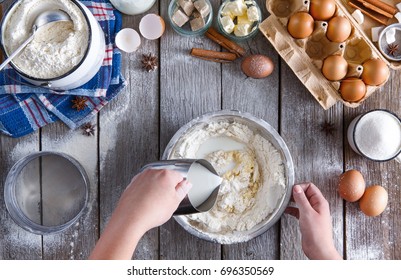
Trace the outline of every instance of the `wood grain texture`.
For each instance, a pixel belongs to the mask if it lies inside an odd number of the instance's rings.
[[[150,53],[158,56],[158,41],[150,41],[142,38],[142,44],[138,51],[128,54],[123,52],[122,73],[128,82],[127,88],[100,113],[100,229],[103,230],[121,194],[133,177],[143,165],[158,159],[159,155],[159,85],[158,70],[149,73],[144,70],[141,63],[142,55]],[[158,248],[158,230],[156,229],[148,232],[141,240],[137,247],[135,259],[157,259],[159,255]],[[143,16],[124,16],[123,26],[139,30],[139,21]],[[149,12],[158,13],[158,5],[154,5]]]
[[[281,134],[288,146],[294,162],[295,172],[295,183],[312,182],[319,187],[325,197],[329,201],[333,223],[335,246],[342,253],[343,241],[343,209],[342,202],[337,193],[337,183],[338,177],[343,171],[343,152],[342,134],[343,130],[342,117],[342,106],[336,106],[327,111],[323,110],[284,62],[281,63]],[[301,247],[301,239],[298,222],[294,217],[284,215],[281,221],[281,259],[306,259]],[[331,134],[326,135],[321,129],[321,124],[325,121],[332,122],[336,130]]]
[[[214,50],[220,50],[219,46],[204,37],[184,37],[174,32],[168,24],[160,43],[160,63],[161,67],[160,76],[160,148],[162,152],[173,135],[180,127],[192,119],[210,111],[220,110],[221,106],[221,64],[190,57],[189,53],[192,47],[199,47]],[[171,220],[160,228],[160,259],[221,259],[220,245],[200,240],[183,231],[175,221]],[[161,5],[161,16],[167,20],[167,5]],[[218,4],[215,0],[212,7],[217,11]]]
[[[0,195],[0,259],[86,259],[108,221],[122,192],[141,166],[159,159],[170,139],[178,129],[189,121],[207,112],[223,109],[233,109],[248,112],[267,121],[278,130],[288,146],[294,161],[296,182],[313,181],[322,191],[329,202],[333,221],[333,235],[336,247],[348,259],[401,259],[400,237],[401,225],[399,217],[401,213],[400,165],[394,161],[378,163],[364,159],[350,149],[345,134],[349,122],[357,115],[372,109],[385,108],[401,116],[401,77],[398,72],[393,71],[389,82],[378,92],[369,97],[359,108],[350,109],[338,103],[327,111],[323,110],[290,69],[278,56],[271,45],[261,34],[243,45],[252,53],[262,53],[272,58],[276,67],[272,75],[265,79],[255,80],[245,77],[240,70],[241,59],[226,65],[200,60],[189,56],[189,50],[194,47],[217,50],[222,48],[205,37],[182,37],[173,31],[167,21],[167,1],[159,1],[149,12],[160,13],[166,21],[166,32],[160,40],[150,41],[143,38],[141,47],[137,52],[123,55],[122,73],[129,83],[127,87],[118,97],[105,107],[93,121],[97,126],[96,135],[92,137],[83,136],[79,130],[72,131],[61,123],[55,123],[25,137],[14,139],[0,134],[0,193],[4,192],[4,184],[8,171],[15,162],[24,156],[40,149],[62,151],[78,159],[84,166],[91,181],[90,203],[88,210],[78,222],[62,234],[44,237],[27,232],[14,223],[4,206],[4,197]],[[185,231],[172,219],[160,228],[149,231],[141,240],[133,257],[139,259],[306,259],[302,250],[298,220],[285,214],[280,221],[265,233],[249,242],[223,246],[198,239]],[[337,194],[338,179],[342,172],[352,168],[360,170],[365,177],[367,185],[380,184],[389,191],[389,205],[380,217],[366,217],[359,209],[358,203],[344,203]],[[140,61],[143,55],[151,52],[159,56],[159,70],[148,73],[143,70]],[[143,15],[133,16],[124,15],[123,26],[138,29],[139,22]],[[334,124],[336,129],[332,135],[322,132],[320,124],[326,120]],[[266,17],[265,1],[258,0]],[[217,11],[220,1],[213,1],[214,11]]]
[[[399,204],[401,192],[400,187],[400,179],[401,165],[394,161],[383,163],[373,162],[362,157],[352,151],[347,143],[345,151],[345,170],[356,169],[362,173],[365,179],[367,187],[376,184],[383,186],[388,192],[389,196],[389,200],[388,205],[384,213],[377,217],[367,217],[360,211],[358,203],[347,203],[345,220],[346,228],[346,255],[348,259],[358,259],[362,260],[371,259],[401,259],[401,250],[399,246],[401,239],[399,233],[401,229],[401,223],[398,218],[401,214]],[[383,108],[391,111],[400,116],[401,112],[400,100],[401,96],[399,89],[401,85],[400,82],[399,73],[392,71],[390,79],[384,87],[378,92],[373,95],[361,106],[355,110],[345,109],[345,119],[346,129],[353,118],[360,114],[373,109]]]
[[[41,236],[30,233],[23,229],[12,220],[5,206],[3,192],[4,194],[4,185],[8,172],[15,163],[22,158],[34,152],[39,151],[39,132],[17,139],[11,138],[2,134],[0,136],[0,221],[0,259],[11,260],[42,259],[42,243]]]

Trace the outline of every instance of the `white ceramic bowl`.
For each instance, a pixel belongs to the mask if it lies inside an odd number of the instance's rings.
[[[36,86],[44,87],[56,90],[68,90],[76,88],[86,83],[96,75],[102,65],[105,53],[105,39],[103,31],[95,18],[88,8],[79,1],[73,0],[69,0],[81,10],[85,18],[89,28],[89,35],[88,46],[85,54],[80,62],[68,72],[58,77],[47,79],[36,78],[26,74],[17,67],[11,62],[10,64],[18,73],[23,79]],[[8,21],[21,0],[14,2],[6,12],[1,25],[1,47],[6,56],[9,54],[5,51],[4,42],[4,31]]]
[[[212,122],[225,121],[234,121],[247,126],[252,130],[271,142],[272,144],[280,153],[285,166],[285,170],[286,190],[279,203],[277,208],[260,223],[250,230],[241,232],[233,232],[230,236],[214,237],[198,230],[190,224],[188,219],[185,215],[179,216],[174,216],[175,220],[187,231],[195,236],[208,241],[224,244],[230,244],[248,241],[264,233],[279,220],[290,200],[292,187],[294,183],[294,168],[291,156],[287,146],[284,141],[275,129],[269,124],[263,120],[255,117],[250,114],[236,111],[224,110],[206,114],[191,121],[179,129],[168,144],[163,154],[163,160],[170,159],[176,147],[180,145],[181,140],[189,133],[195,129],[198,129]]]

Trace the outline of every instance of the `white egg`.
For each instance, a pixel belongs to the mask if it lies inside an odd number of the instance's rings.
[[[148,14],[142,18],[139,25],[139,30],[143,37],[149,40],[154,40],[160,38],[163,34],[165,30],[165,23],[163,19],[159,16],[155,14]]]
[[[141,39],[138,33],[138,32],[133,29],[129,28],[124,28],[117,33],[115,40],[116,46],[121,50],[128,53],[136,51],[139,47],[141,43]]]

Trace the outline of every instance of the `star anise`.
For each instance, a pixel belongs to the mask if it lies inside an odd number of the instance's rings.
[[[150,72],[156,70],[158,66],[158,61],[157,57],[152,55],[152,53],[147,54],[149,55],[143,55],[143,57],[141,61],[142,63],[142,67],[148,72]]]
[[[396,56],[394,55],[398,52],[399,46],[398,44],[389,44],[387,48],[389,55],[394,56]]]
[[[325,122],[320,125],[321,129],[321,131],[325,133],[327,135],[325,136],[331,135],[332,137],[336,129],[335,125],[333,123],[329,122],[326,120]]]
[[[82,130],[82,134],[88,136],[94,136],[95,132],[95,125],[94,125],[90,123],[86,123],[84,124],[80,127]]]
[[[72,108],[76,108],[77,112],[78,111],[85,109],[87,105],[86,104],[87,98],[78,96],[77,95],[73,101],[72,99],[73,106],[72,104]]]

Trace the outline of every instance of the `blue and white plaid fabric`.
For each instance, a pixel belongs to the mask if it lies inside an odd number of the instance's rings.
[[[88,7],[98,21],[105,34],[106,42],[106,51],[104,60],[100,70],[88,83],[76,89],[62,92],[53,92],[47,89],[30,86],[9,66],[0,72],[0,131],[7,135],[14,137],[20,137],[28,134],[50,123],[60,120],[72,129],[76,128],[89,121],[111,100],[119,94],[126,85],[126,83],[120,72],[121,68],[121,52],[114,46],[115,35],[121,29],[122,23],[122,18],[121,13],[115,10],[108,0],[96,0],[92,1],[80,1]],[[86,109],[78,111],[72,107],[73,101],[77,96],[86,96]]]

